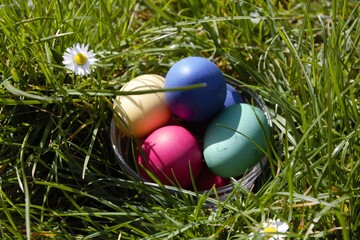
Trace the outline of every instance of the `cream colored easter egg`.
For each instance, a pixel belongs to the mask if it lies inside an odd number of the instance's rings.
[[[123,95],[116,96],[113,106],[113,108],[117,114],[114,119],[119,130],[127,136],[143,137],[149,134],[156,129],[166,124],[171,119],[171,112],[165,101],[163,92],[152,92],[154,93]],[[154,74],[145,74],[137,77],[126,83],[120,90],[125,92],[148,91],[163,90],[165,80],[162,76]]]

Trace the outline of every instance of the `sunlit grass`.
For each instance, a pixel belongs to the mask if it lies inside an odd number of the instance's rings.
[[[288,235],[295,238],[356,239],[360,236],[359,164],[360,154],[360,90],[360,6],[356,0],[244,1],[197,1],[193,0],[175,1],[37,1],[3,1],[0,5],[0,182],[0,238],[5,239],[75,239],[140,239],[244,239],[268,218],[280,219],[290,225]],[[111,104],[123,84],[138,75],[148,73],[164,75],[172,64],[182,58],[191,55],[207,56],[220,67],[228,78],[253,91],[264,100],[271,114],[275,137],[273,151],[266,174],[261,177],[253,189],[245,189],[237,185],[227,200],[221,202],[216,196],[185,191],[175,195],[162,188],[149,187],[124,175],[118,164],[110,146],[109,128],[112,115]],[[69,74],[62,63],[62,52],[76,43],[89,44],[99,60],[94,71],[86,78]]]

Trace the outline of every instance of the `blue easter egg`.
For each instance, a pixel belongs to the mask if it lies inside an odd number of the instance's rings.
[[[179,117],[185,120],[193,122],[197,122],[206,120],[218,113],[223,107],[226,96],[226,81],[224,76],[216,64],[205,58],[201,57],[187,57],[175,63],[169,70],[165,78],[164,88],[177,88],[197,84],[204,83],[206,86],[197,89],[165,92],[165,99],[171,111]]]
[[[227,83],[227,89],[226,98],[224,104],[224,108],[226,108],[237,103],[244,103],[244,101],[242,97],[238,91],[231,85]]]

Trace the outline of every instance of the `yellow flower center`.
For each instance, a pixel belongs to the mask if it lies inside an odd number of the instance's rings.
[[[264,233],[276,233],[277,231],[275,228],[271,227],[267,227],[265,228],[264,229]]]
[[[79,65],[84,65],[86,63],[87,59],[87,58],[84,54],[80,53],[79,53],[75,55],[73,59],[76,64]]]

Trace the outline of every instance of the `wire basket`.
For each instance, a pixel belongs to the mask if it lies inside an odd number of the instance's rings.
[[[135,139],[128,138],[121,134],[117,128],[114,120],[112,118],[110,128],[110,137],[113,150],[115,154],[116,159],[124,173],[133,179],[144,182],[146,185],[159,188],[158,184],[150,182],[139,175],[134,164],[135,160],[134,155],[134,147],[133,149]],[[259,162],[246,173],[242,176],[236,179],[232,178],[231,183],[225,186],[216,188],[216,194],[219,196],[220,200],[224,200],[232,191],[234,187],[234,183],[240,183],[242,187],[249,189],[254,186],[255,182],[259,177],[267,164],[268,160],[267,156],[264,156]],[[272,125],[269,113],[263,101],[259,98],[251,91],[247,89],[238,87],[237,87],[235,82],[228,82],[238,91],[244,99],[245,102],[253,105],[258,107],[262,110],[267,120],[271,129]],[[181,189],[173,186],[169,186],[165,185],[165,187],[171,192],[181,191]]]

